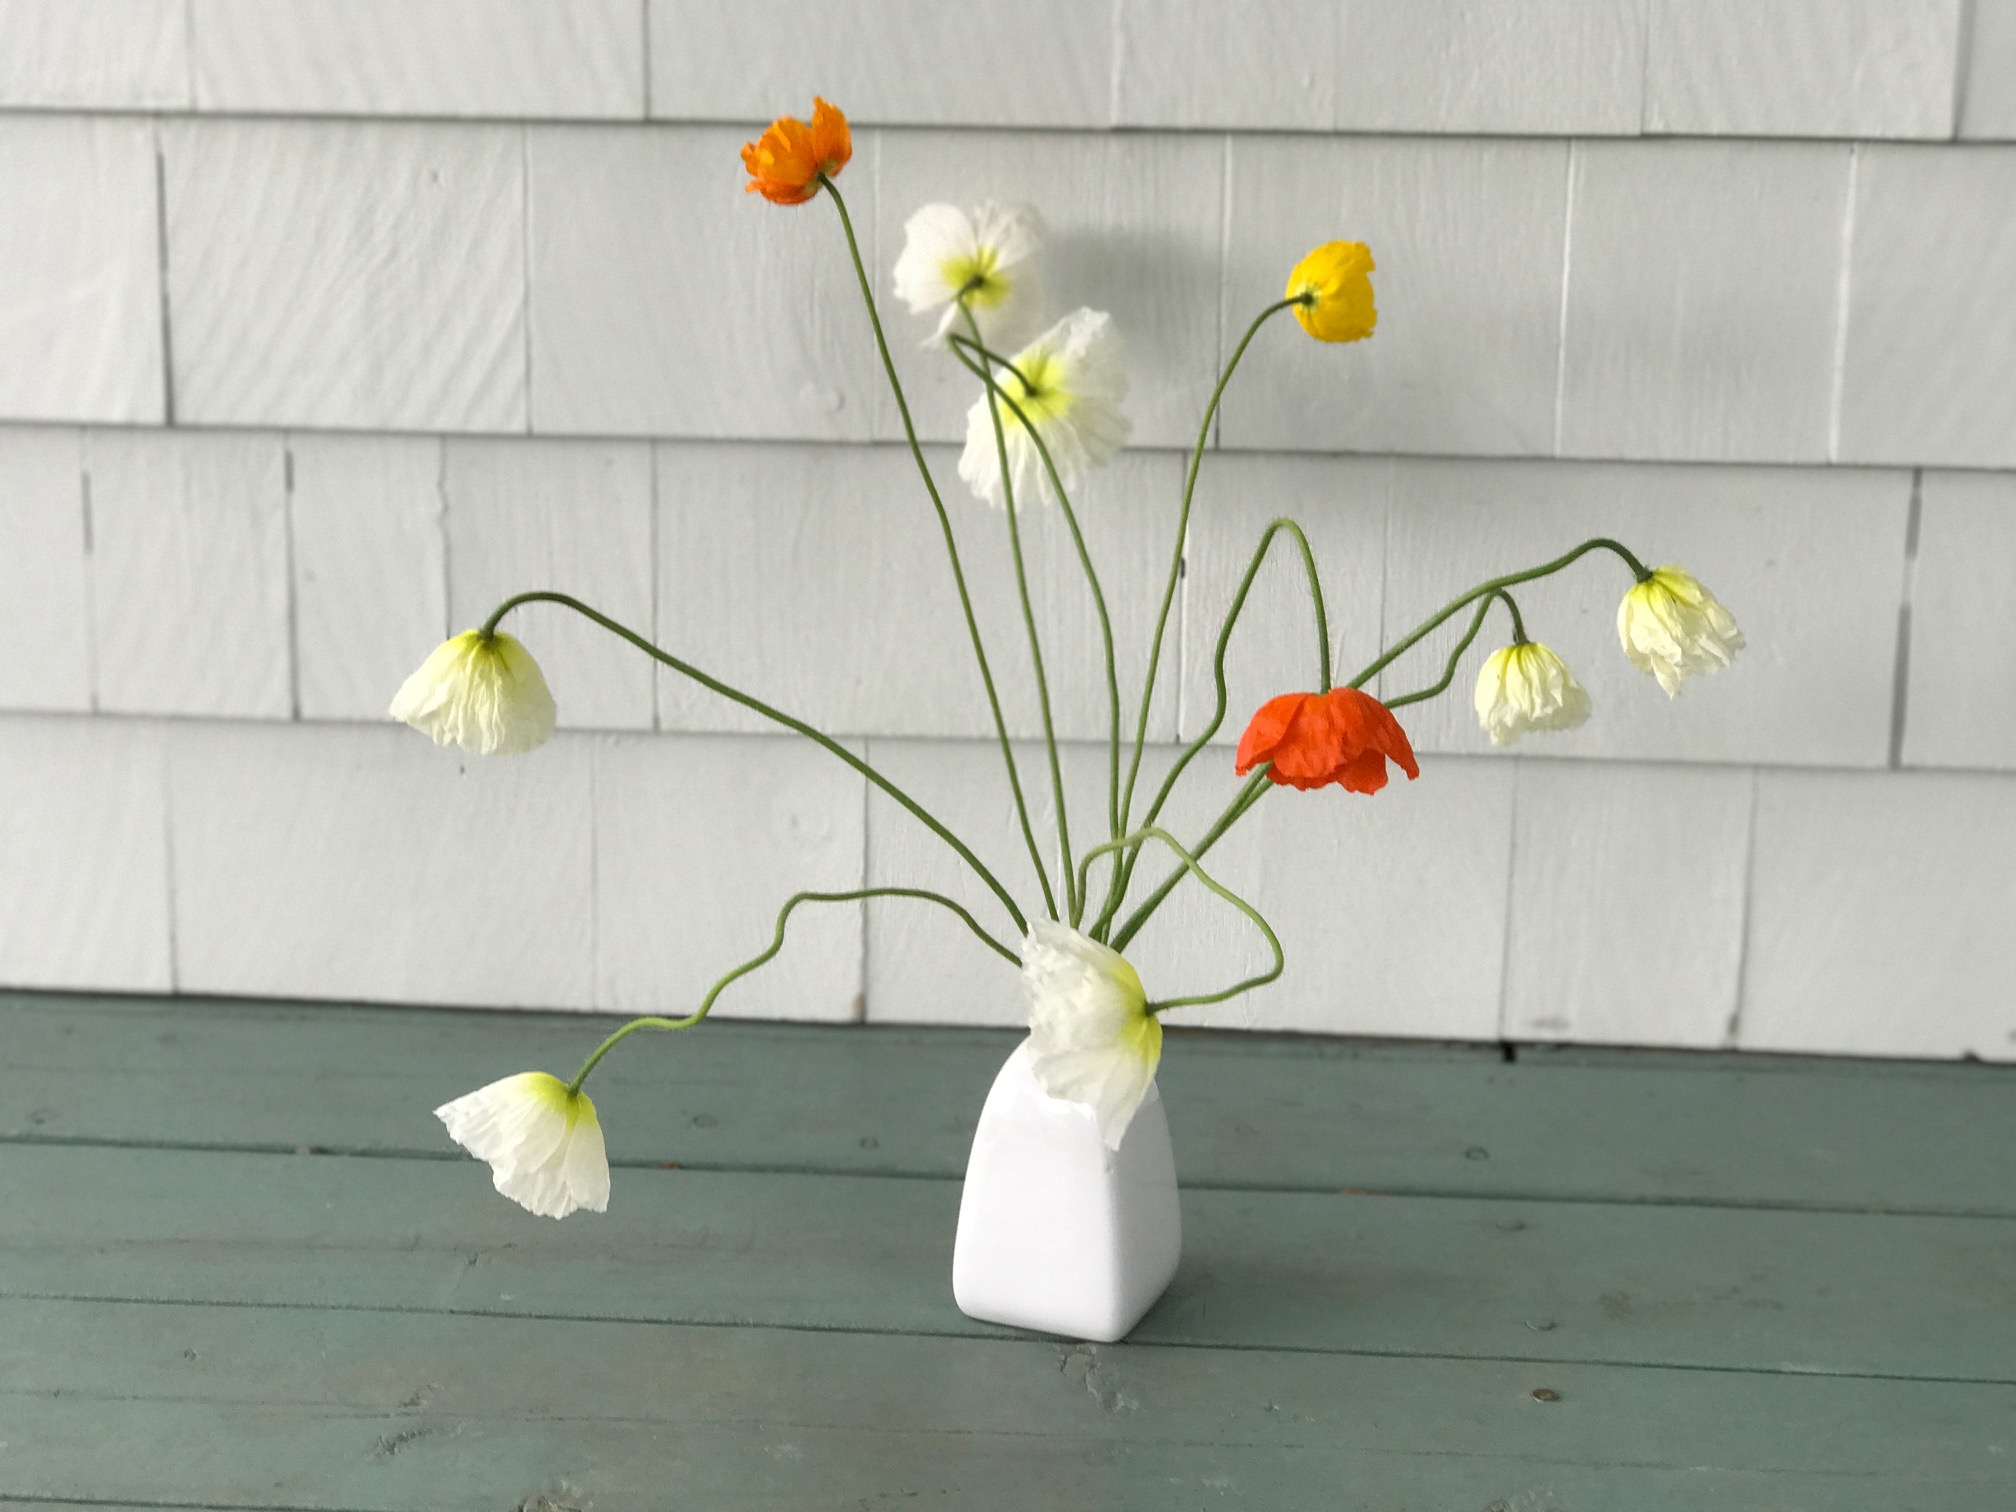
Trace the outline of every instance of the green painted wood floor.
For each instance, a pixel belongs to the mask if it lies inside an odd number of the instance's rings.
[[[1376,1509],[1380,1512],[2009,1512],[2016,1507],[2016,1068],[1603,1052],[1363,1044],[1171,1032],[1162,1075],[1184,1188],[1186,1256],[1174,1287],[1125,1345],[1090,1347],[973,1323],[952,1306],[948,1261],[965,1149],[983,1094],[1014,1036],[988,1032],[728,1025],[626,1045],[594,1085],[616,1167],[611,1213],[551,1223],[506,1204],[428,1114],[445,1099],[513,1069],[569,1070],[604,1027],[590,1018],[0,994],[0,1507],[754,1512],[878,1509]]]

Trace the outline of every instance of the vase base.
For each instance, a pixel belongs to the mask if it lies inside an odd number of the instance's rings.
[[[1090,1107],[1049,1097],[1030,1070],[1026,1044],[1016,1049],[996,1077],[978,1122],[962,1195],[953,1266],[954,1297],[961,1311],[976,1319],[1096,1342],[1116,1342],[1134,1327],[1173,1280],[1181,1250],[1180,1213],[1167,1120],[1158,1092],[1152,1085],[1117,1151],[1106,1149]]]

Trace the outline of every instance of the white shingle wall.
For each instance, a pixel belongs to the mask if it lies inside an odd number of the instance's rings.
[[[955,475],[970,392],[889,289],[905,218],[927,198],[1027,200],[1048,216],[1051,306],[1110,308],[1130,348],[1136,449],[1080,491],[1113,620],[1129,732],[1187,459],[1218,366],[1309,245],[1357,236],[1378,255],[1378,338],[1333,350],[1277,318],[1230,385],[1199,485],[1134,814],[1212,714],[1219,624],[1269,520],[1300,517],[1320,558],[1340,678],[1464,586],[1602,532],[1694,569],[1734,608],[1752,643],[1737,665],[1669,701],[1616,651],[1621,566],[1601,556],[1521,595],[1533,632],[1568,656],[1598,704],[1584,731],[1494,753],[1467,709],[1477,655],[1506,636],[1495,617],[1447,698],[1406,711],[1424,773],[1373,798],[1275,792],[1206,862],[1273,917],[1292,957],[1284,982],[1186,1021],[1315,1031],[2016,1058],[2006,920],[2016,887],[2016,7],[2007,0],[1265,0],[1115,0],[988,14],[910,0],[819,5],[663,0],[0,0],[0,778],[0,984],[678,1012],[770,936],[775,906],[799,888],[941,887],[1006,939],[1008,918],[940,842],[855,771],[547,605],[516,616],[560,696],[563,733],[524,761],[474,762],[377,721],[397,684],[437,640],[521,587],[572,591],[693,663],[828,728],[946,818],[1027,903],[1036,892],[933,511],[916,476],[830,205],[781,210],[744,194],[736,149],[766,117],[826,94],[860,127],[842,186],[967,575],[1044,858],[1057,840],[1004,515],[972,500]],[[724,1015],[1012,1022],[1014,974],[936,909],[894,901],[807,908],[774,966],[722,999]],[[1092,604],[1058,513],[1032,509],[1021,524],[1077,848],[1104,834],[1109,708]],[[1279,537],[1227,652],[1228,714],[1163,817],[1194,837],[1231,792],[1230,746],[1259,700],[1314,681],[1316,645],[1298,558]],[[1257,935],[1214,897],[1186,886],[1132,948],[1154,993],[1204,991],[1265,964]],[[1453,625],[1381,676],[1388,697],[1435,680]]]

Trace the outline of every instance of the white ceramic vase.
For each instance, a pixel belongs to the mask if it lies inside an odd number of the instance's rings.
[[[982,1110],[967,1167],[954,1250],[953,1281],[956,1304],[970,1317],[1091,1341],[1112,1342],[1126,1335],[1164,1291],[1175,1274],[1181,1249],[1181,1223],[1171,1144],[1159,1092],[1152,1084],[1117,1152],[1106,1149],[1091,1107],[1049,1097],[1030,1070],[1026,1043],[1013,1053],[998,1073]]]

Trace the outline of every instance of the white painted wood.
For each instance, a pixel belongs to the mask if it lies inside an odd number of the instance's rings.
[[[651,450],[645,443],[449,439],[441,487],[446,500],[450,621],[455,631],[480,625],[503,599],[525,591],[550,590],[569,594],[648,638],[654,637]],[[644,654],[564,606],[534,603],[512,611],[504,626],[533,652],[553,690],[563,728],[649,729],[654,725],[653,664]]]
[[[1647,23],[1639,0],[1346,0],[1342,14],[1334,125],[1339,130],[1496,134],[1635,135],[1640,127]]]
[[[1935,148],[1871,144],[1860,151],[1840,402],[1838,460],[2016,467],[2016,215],[2016,147]]]
[[[2007,591],[2008,566],[2016,560],[2016,475],[1926,472],[1922,485],[1922,507],[1912,588],[1903,762],[1911,766],[2016,768],[2016,702],[2006,691],[2016,687],[2016,604]]]
[[[0,717],[0,778],[13,799],[0,810],[0,980],[10,986],[161,992],[175,987],[171,955],[166,816],[159,729],[143,721],[35,716]]]
[[[881,373],[837,216],[827,202],[778,207],[745,192],[738,150],[751,133],[729,128],[664,129],[578,127],[529,130],[532,424],[540,432],[722,437],[867,439]],[[874,139],[856,135],[854,162],[842,181],[873,277]]]
[[[194,87],[198,109],[249,113],[523,117],[540,118],[642,117],[644,96],[643,0],[338,0],[189,0],[195,36]]]
[[[2016,935],[2007,926],[2016,905],[2016,871],[2007,860],[2016,844],[2016,782],[2005,776],[1950,773],[1862,774],[1797,772],[1760,773],[1751,907],[1739,1045],[1751,1049],[2016,1060],[2016,1009],[2007,986],[2016,972]]]
[[[1851,151],[1846,145],[1674,142],[1577,144],[1573,159],[1559,448],[1562,454],[1707,460],[1825,461],[1828,452]]]
[[[1227,392],[1220,430],[1224,446],[1249,449],[1511,454],[1548,452],[1553,448],[1568,150],[1566,143],[1243,137],[1231,141],[1231,198],[1223,327],[1229,349],[1260,309],[1280,298],[1290,271],[1311,248],[1334,239],[1359,240],[1372,247],[1380,325],[1367,341],[1339,347],[1313,341],[1284,313],[1257,339]]]
[[[933,509],[907,448],[667,443],[659,446],[659,623],[667,647],[704,670],[832,733],[991,736],[994,730]],[[1169,454],[1126,454],[1096,476],[1074,502],[1113,617],[1125,729],[1131,736],[1155,608],[1163,590],[1181,476],[1179,459]],[[1057,728],[1069,738],[1105,740],[1109,709],[1097,617],[1061,512],[1047,506],[1018,511]],[[1011,732],[1034,738],[1042,729],[1003,512],[972,498],[956,478],[956,453],[934,447],[927,452],[952,520],[968,584]],[[775,726],[668,670],[659,677],[661,722],[667,729],[771,731]],[[1150,728],[1159,739],[1175,733],[1175,700],[1165,696]],[[1164,662],[1172,667],[1180,624],[1173,613]]]
[[[449,631],[442,490],[443,444],[434,438],[305,434],[288,438],[299,713],[306,719],[382,720],[399,685]]]
[[[1783,0],[1763,6],[1744,0],[1651,0],[1644,126],[1651,134],[1941,139],[1950,134],[1962,11],[1961,0]]]
[[[1111,6],[1062,0],[1007,8],[941,4],[931,0],[825,0],[813,6],[786,0],[650,0],[651,114],[658,118],[766,121],[780,114],[808,115],[815,91],[859,121],[1037,127],[1102,126],[1108,121],[1114,39]]]
[[[518,127],[239,120],[171,122],[162,126],[176,417],[191,422],[380,429],[521,430],[526,424],[523,151]]]
[[[87,711],[91,708],[92,682],[86,526],[81,438],[75,430],[0,429],[0,644],[8,649],[0,661],[0,708]]]
[[[1693,572],[1733,613],[1750,643],[1733,667],[1692,679],[1672,701],[1623,657],[1615,626],[1616,608],[1632,581],[1627,567],[1606,552],[1586,558],[1555,577],[1516,591],[1531,636],[1561,653],[1593,697],[1594,716],[1577,732],[1523,737],[1516,748],[1522,754],[1878,767],[1887,763],[1898,607],[1902,593],[1910,476],[1897,472],[1419,460],[1399,464],[1387,549],[1386,626],[1390,644],[1464,590],[1491,577],[1545,562],[1592,536],[1614,536],[1653,566],[1674,562]],[[1422,750],[1489,751],[1470,702],[1482,658],[1511,637],[1503,611],[1495,610],[1445,696],[1401,711],[1404,723]],[[1468,618],[1468,610],[1408,654],[1383,683],[1389,695],[1433,685]]]
[[[790,737],[712,736],[608,737],[594,741],[596,1004],[605,1010],[678,1016],[693,1012],[715,980],[771,945],[778,909],[797,891],[858,889],[864,873],[864,779],[830,754]],[[712,1012],[723,1018],[775,1018],[848,1022],[859,1016],[863,950],[862,904],[804,903],[789,919],[783,953],[724,992]]]
[[[138,109],[187,107],[190,95],[186,0],[0,0],[0,33],[7,41],[0,53],[0,105],[11,107]]]
[[[2016,0],[1973,0],[1971,11],[1971,35],[1963,52],[1968,68],[1962,85],[1959,136],[1969,139],[2016,139]]]
[[[9,209],[0,220],[0,414],[15,420],[87,420],[135,423],[159,422],[165,412],[154,127],[144,120],[14,116],[0,122],[0,199]]]
[[[1385,532],[1395,465],[1393,459],[1301,457],[1215,453],[1204,458],[1192,514],[1182,587],[1184,630],[1181,638],[1183,737],[1194,740],[1217,708],[1213,663],[1225,617],[1269,523],[1282,515],[1297,520],[1307,534],[1323,580],[1335,680],[1375,656],[1381,646]],[[1316,689],[1319,666],[1306,574],[1292,535],[1276,535],[1227,645],[1227,709],[1215,742],[1236,745],[1250,717],[1266,700],[1283,692]]]
[[[1518,1040],[1630,1043],[1709,1048],[1727,1045],[1738,1003],[1754,775],[1743,768],[1610,763],[1518,762],[1503,1037]]]
[[[1496,1032],[1511,814],[1510,766],[1431,760],[1418,783],[1397,782],[1372,799],[1340,792],[1274,792],[1205,858],[1206,870],[1258,906],[1278,930],[1290,962],[1282,982],[1215,1008],[1180,1010],[1169,1022],[1334,1032],[1491,1038]],[[867,1009],[871,1021],[1020,1023],[1024,1013],[1016,973],[925,907],[870,904]],[[1029,863],[998,775],[998,757],[980,742],[873,742],[869,757],[972,844],[1020,899],[1031,895]],[[1271,957],[1250,923],[1200,887],[1183,885],[1128,950],[1152,997],[1210,991],[1265,968]],[[964,901],[991,927],[1002,918],[943,845],[877,794],[869,795],[870,880],[941,888]],[[1165,818],[1178,836],[1196,837],[1238,788],[1225,753],[1212,749],[1185,774]],[[1095,830],[1104,795],[1103,750],[1074,744],[1065,750],[1076,841]],[[1133,899],[1140,902],[1165,873],[1168,862],[1150,857],[1137,870]],[[1046,786],[1036,788],[1032,815],[1041,841],[1053,836]],[[1174,752],[1160,746],[1144,768],[1152,794]],[[1025,774],[1042,771],[1040,747],[1017,748]]]
[[[1110,312],[1123,344],[1130,384],[1126,405],[1134,446],[1193,445],[1220,361],[1214,315],[1221,262],[1223,143],[1204,137],[918,132],[889,132],[882,135],[877,183],[877,257],[870,269],[920,433],[929,439],[962,442],[979,385],[949,354],[916,349],[936,329],[936,316],[912,316],[893,295],[891,270],[904,245],[903,224],[923,204],[944,200],[970,207],[985,199],[1036,206],[1050,229],[1038,266],[1050,319],[1085,305]],[[878,374],[877,436],[901,439],[898,415]]]
[[[182,990],[285,997],[561,1008],[589,1008],[593,983],[591,753],[588,740],[562,735],[528,757],[485,759],[438,747],[406,728],[325,725],[288,728],[191,723],[168,731],[178,980]]]
[[[284,442],[275,434],[103,431],[87,433],[84,446],[90,501],[93,638],[96,654],[97,708],[120,713],[184,714],[286,719],[293,710],[289,562]]]
[[[1330,0],[1117,0],[1119,54],[1114,87],[1114,119],[1123,127],[1328,130],[1337,116],[1339,37],[1345,7]]]

